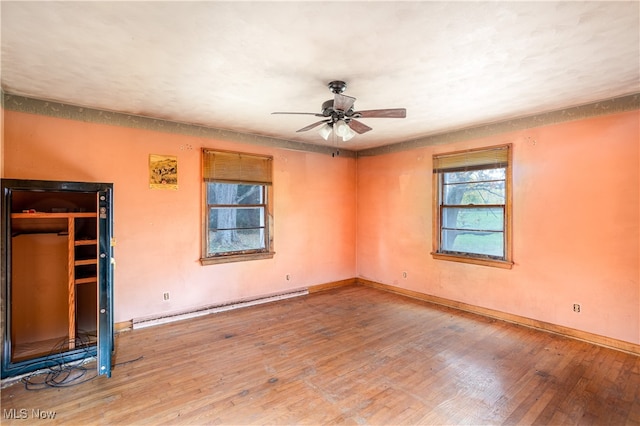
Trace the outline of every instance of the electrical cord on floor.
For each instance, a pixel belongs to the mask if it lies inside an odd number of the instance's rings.
[[[93,376],[82,380],[88,373],[87,369],[83,366],[93,356],[90,351],[91,343],[91,335],[84,333],[78,333],[73,343],[74,350],[81,350],[81,357],[77,360],[65,363],[62,359],[51,365],[45,373],[39,372],[21,379],[27,390],[37,390],[52,387],[60,387],[83,383],[94,378]],[[45,362],[49,363],[53,358],[58,358],[60,353],[65,352],[71,345],[69,339],[63,338],[56,343],[45,358]]]
[[[81,358],[72,362],[57,361],[54,365],[50,366],[46,372],[39,372],[21,379],[27,391],[40,390],[50,388],[58,388],[76,386],[91,381],[98,377],[98,373],[94,371],[89,376],[90,370],[83,366],[95,357],[90,351],[95,343],[95,338],[91,340],[92,335],[85,333],[79,333],[74,342],[74,349],[83,351]],[[61,339],[51,350],[45,359],[49,360],[67,350],[69,343],[69,339]],[[113,366],[121,366],[141,360],[144,356],[139,356],[138,358],[114,364]]]
[[[142,360],[145,357],[141,355],[142,356],[137,357],[137,358],[125,361],[120,362],[113,365],[114,367],[117,366],[121,366],[135,362]]]

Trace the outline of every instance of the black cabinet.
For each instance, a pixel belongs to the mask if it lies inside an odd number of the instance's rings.
[[[2,378],[13,376],[95,355],[97,359],[98,373],[110,376],[113,345],[113,292],[112,205],[113,185],[108,183],[95,183],[2,179],[1,269],[2,345]]]

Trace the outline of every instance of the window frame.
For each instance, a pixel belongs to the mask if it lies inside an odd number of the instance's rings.
[[[273,206],[272,163],[273,157],[262,155],[242,152],[218,150],[202,148],[202,196],[201,253],[200,264],[207,265],[256,260],[273,258],[275,254],[273,235]],[[246,185],[258,185],[262,187],[263,196],[264,214],[264,233],[265,247],[260,249],[252,250],[225,252],[213,255],[209,255],[209,213],[211,206],[208,199],[207,188],[209,183],[241,184]],[[269,170],[265,171],[266,175],[242,168],[242,163],[234,167],[233,160],[236,156],[240,159],[248,159],[267,162]],[[225,162],[225,170],[221,173],[217,172],[209,163],[214,155],[231,158],[231,162]],[[246,205],[238,204],[237,206],[246,207]],[[227,168],[230,163],[231,167]]]
[[[432,175],[433,201],[433,220],[432,239],[433,245],[431,254],[434,259],[511,269],[513,265],[512,248],[512,144],[499,145],[437,154],[433,154],[433,171]],[[478,205],[478,208],[500,207],[504,209],[503,230],[504,258],[496,258],[488,255],[442,250],[443,209],[448,207],[443,204],[444,174],[455,169],[460,170],[460,166],[436,168],[436,164],[445,156],[449,161],[463,163],[471,157],[472,164],[467,170],[489,169],[498,167],[490,167],[493,163],[489,160],[492,151],[506,150],[505,181],[505,199],[504,204],[496,204]],[[454,208],[459,206],[451,206],[447,208]]]

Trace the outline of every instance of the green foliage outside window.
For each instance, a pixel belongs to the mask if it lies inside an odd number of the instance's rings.
[[[444,172],[442,178],[442,202],[441,251],[459,253],[467,253],[499,258],[504,258],[504,216],[505,194],[505,167],[466,171]]]

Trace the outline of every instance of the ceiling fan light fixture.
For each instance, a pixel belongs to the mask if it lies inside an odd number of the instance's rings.
[[[343,136],[342,134],[342,139],[344,142],[348,141],[353,138],[356,134],[356,132],[347,125],[345,125],[346,129],[344,132]]]
[[[346,123],[342,120],[339,120],[335,123],[334,127],[334,131],[335,131],[337,136],[344,137],[349,134],[350,129]]]
[[[324,140],[328,140],[329,137],[332,131],[332,127],[327,123],[324,124],[324,125],[320,127],[319,131],[318,131],[320,135]]]
[[[355,135],[355,131],[354,133],[353,131],[348,134],[342,137],[343,142],[346,142],[353,138]]]

